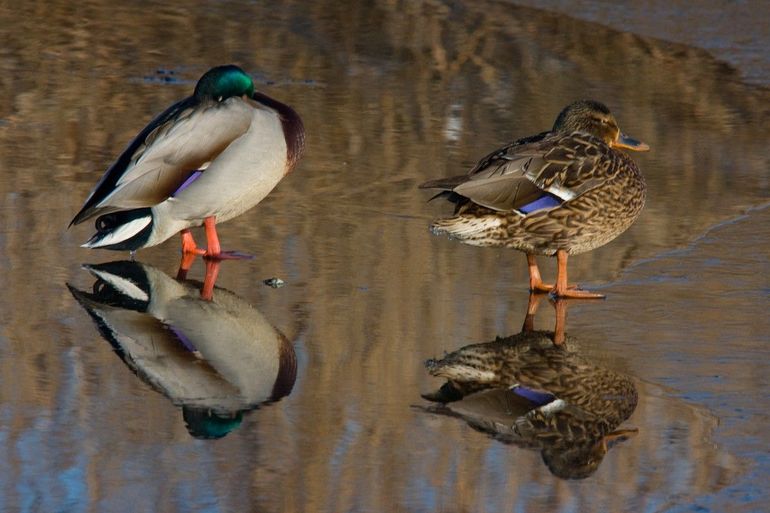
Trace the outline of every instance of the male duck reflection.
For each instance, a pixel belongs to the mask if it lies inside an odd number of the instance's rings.
[[[98,279],[91,294],[67,285],[73,295],[93,319],[101,335],[110,343],[126,365],[144,381],[182,408],[188,429],[194,437],[220,438],[240,424],[243,413],[254,409],[263,403],[277,401],[291,392],[296,378],[296,356],[292,344],[253,307],[231,292],[219,288],[211,301],[198,299],[198,284],[177,281],[151,266],[134,262],[113,262],[104,264],[83,266]]]
[[[214,67],[199,79],[193,95],[174,104],[150,122],[128,146],[102,177],[70,224],[77,224],[96,216],[96,232],[83,247],[131,251],[156,245],[181,232],[183,254],[188,255],[201,254],[210,258],[238,257],[234,254],[222,252],[216,230],[216,224],[234,218],[255,206],[292,170],[303,153],[304,131],[302,120],[292,108],[255,90],[253,80],[236,65]],[[189,229],[201,225],[205,227],[207,250],[198,249]],[[188,258],[186,263],[187,269],[194,258]]]
[[[590,362],[575,352],[576,339],[568,337],[568,347],[552,345],[550,332],[524,330],[518,334],[488,343],[469,345],[438,360],[427,360],[426,367],[433,376],[446,378],[447,382],[437,391],[423,396],[428,400],[451,404],[431,411],[460,417],[476,428],[503,442],[540,449],[542,457],[551,472],[561,478],[578,479],[587,477],[595,472],[612,443],[635,434],[635,429],[614,430],[635,411],[638,399],[636,388],[630,378]]]
[[[431,227],[434,233],[449,235],[469,245],[507,247],[524,251],[527,255],[531,290],[549,292],[558,297],[597,298],[604,296],[569,286],[567,280],[567,255],[583,253],[608,243],[630,227],[639,215],[645,202],[646,185],[636,165],[620,148],[644,151],[650,149],[647,145],[623,135],[608,108],[596,101],[578,101],[569,105],[559,114],[551,131],[520,139],[487,155],[466,175],[434,180],[422,184],[420,188],[435,188],[456,205],[455,216],[434,221]],[[555,285],[543,284],[534,255],[557,256],[558,270]]]

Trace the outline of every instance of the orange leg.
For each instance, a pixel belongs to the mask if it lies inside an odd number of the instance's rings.
[[[565,341],[566,316],[567,310],[567,301],[558,299],[554,303],[555,313],[554,344],[558,346],[562,345]]]
[[[565,334],[566,324],[567,300],[556,299],[553,303],[555,310],[556,318],[553,338],[554,344],[558,346],[563,344],[566,338]],[[530,292],[527,311],[521,332],[530,332],[534,331],[534,319],[543,295]]]
[[[600,299],[605,297],[604,295],[587,291],[581,290],[568,286],[567,277],[567,265],[568,255],[565,250],[558,250],[556,254],[558,266],[556,285],[551,292],[557,298],[595,299]]]
[[[211,216],[204,219],[204,225],[207,241],[207,249],[204,254],[204,258],[214,260],[226,260],[251,259],[255,256],[231,251],[224,252],[222,251],[216,230],[216,220],[215,216]]]
[[[196,256],[205,254],[204,250],[198,248],[189,229],[186,229],[181,231],[182,245],[182,257],[177,275],[177,280],[184,280],[196,257]]]
[[[536,260],[535,255],[527,253],[528,268],[530,277],[529,287],[531,292],[540,293],[540,292],[549,293],[554,290],[555,286],[550,284],[544,283],[542,280]],[[575,284],[569,284],[567,288],[570,289],[575,289],[579,287]]]
[[[529,288],[531,292],[549,292],[553,289],[553,285],[543,283],[536,260],[535,255],[527,253],[527,258],[529,274]]]
[[[204,219],[204,226],[207,242],[207,249],[205,253],[205,257],[217,259],[221,253],[221,248],[216,230],[216,220],[214,216],[211,216]]]
[[[543,294],[538,294],[531,292],[529,296],[527,312],[525,318],[522,329],[523,332],[530,332],[534,331],[534,323],[535,315],[538,309],[539,304]]]
[[[555,345],[560,346],[565,342],[566,338],[565,332],[566,326],[567,300],[557,299],[553,301],[556,320],[553,335],[553,340]],[[535,293],[530,293],[528,301],[528,306],[527,311],[521,332],[531,332],[535,330],[534,323],[536,313],[543,295]]]
[[[182,250],[183,254],[203,255],[205,252],[205,250],[199,249],[196,243],[190,230],[188,229],[183,229],[180,233],[182,240]]]
[[[206,267],[206,271],[203,285],[201,289],[200,295],[203,300],[207,300],[209,301],[213,299],[214,286],[220,270],[221,260],[217,259],[209,259],[207,258],[205,263]]]

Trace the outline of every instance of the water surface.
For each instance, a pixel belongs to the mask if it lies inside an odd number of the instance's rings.
[[[503,3],[387,3],[284,2],[281,6],[225,2],[121,4],[93,1],[74,7],[64,1],[0,10],[0,193],[0,243],[3,289],[0,338],[0,450],[6,463],[0,471],[0,509],[11,511],[125,511],[128,503],[133,511],[657,511],[698,506],[718,512],[733,501],[749,512],[768,499],[761,487],[767,369],[762,366],[767,331],[759,321],[767,310],[767,237],[752,228],[767,223],[765,210],[750,215],[739,230],[710,228],[767,201],[770,185],[767,149],[768,93],[741,82],[739,74],[700,49],[648,39],[555,14]],[[298,168],[255,210],[220,227],[224,246],[257,254],[255,261],[224,263],[220,275],[221,295],[247,307],[293,344],[297,372],[289,394],[255,410],[251,401],[230,431],[217,441],[193,438],[177,397],[122,361],[65,284],[88,292],[96,279],[80,266],[125,259],[127,255],[78,248],[91,232],[66,226],[106,166],[153,115],[192,90],[194,82],[211,65],[235,61],[256,77],[259,89],[296,107],[306,123],[309,150]],[[648,143],[654,151],[635,156],[649,184],[649,202],[640,220],[613,244],[571,260],[571,277],[608,293],[607,302],[570,306],[568,330],[586,357],[636,380],[640,403],[625,425],[640,433],[611,450],[593,475],[580,481],[563,481],[549,472],[537,451],[507,446],[457,420],[427,413],[421,394],[439,385],[422,363],[457,348],[520,332],[527,305],[525,257],[516,252],[468,247],[428,234],[428,222],[448,210],[415,187],[425,179],[460,173],[497,145],[548,128],[563,105],[585,96],[609,104],[624,131]],[[138,260],[173,278],[178,261],[178,240],[138,253]],[[542,307],[537,326],[553,328],[551,308]],[[287,285],[273,290],[261,281],[280,276]],[[545,276],[553,276],[553,263],[543,262]],[[190,277],[203,278],[199,262]]]

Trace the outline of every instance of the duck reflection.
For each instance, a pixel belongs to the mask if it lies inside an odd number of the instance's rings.
[[[71,293],[92,318],[101,334],[130,369],[145,382],[181,407],[188,432],[195,438],[221,438],[240,425],[244,414],[262,404],[277,401],[291,392],[296,378],[296,354],[290,341],[267,321],[259,311],[238,296],[226,290],[217,288],[211,299],[202,299],[199,294],[201,283],[175,280],[154,267],[132,261],[119,261],[102,264],[82,266],[97,279],[91,292],[81,291],[67,283]]]
[[[637,429],[617,429],[635,410],[638,400],[637,389],[630,378],[588,360],[576,351],[577,339],[566,335],[566,344],[556,346],[553,342],[554,332],[532,330],[532,320],[529,316],[521,333],[487,343],[468,345],[440,359],[427,360],[426,367],[433,376],[444,378],[448,381],[437,391],[422,396],[426,399],[444,404],[429,411],[462,418],[474,428],[492,435],[497,440],[522,447],[539,449],[546,466],[557,477],[568,479],[584,479],[595,472],[612,445],[635,434]]]

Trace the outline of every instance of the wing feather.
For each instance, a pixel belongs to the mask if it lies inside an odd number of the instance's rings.
[[[200,169],[210,162],[232,142],[248,130],[252,109],[249,103],[239,97],[233,97],[223,102],[200,104],[193,98],[189,98],[174,105],[152,121],[132,142],[103,176],[72,223],[76,224],[96,215],[116,210],[152,206],[167,199],[189,176],[194,171]]]
[[[549,193],[566,202],[604,183],[618,168],[615,155],[602,141],[585,133],[576,132],[571,134],[542,134],[517,141],[486,156],[465,176],[427,182],[421,187],[440,188],[455,193],[481,206],[499,211],[511,211],[522,207]]]

